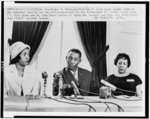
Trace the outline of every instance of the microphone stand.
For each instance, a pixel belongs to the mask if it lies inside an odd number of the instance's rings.
[[[76,99],[78,94],[75,88],[74,89],[74,96]]]
[[[75,81],[71,81],[72,87],[73,85],[74,94],[74,98],[78,98],[79,95],[80,97],[80,93],[75,83],[73,82]]]

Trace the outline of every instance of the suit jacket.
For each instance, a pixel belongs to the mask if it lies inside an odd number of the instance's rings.
[[[42,83],[41,79],[42,80],[38,74],[39,74],[35,69],[29,66],[26,66],[24,72],[24,76],[22,78],[18,76],[18,74],[15,64],[11,65],[10,65],[4,69],[4,95],[11,96],[21,96],[21,90],[23,90],[23,93],[24,95],[32,93],[32,94],[37,95],[42,95],[41,90],[42,92],[42,88],[43,89],[41,85]]]
[[[66,67],[64,68],[58,72],[54,73],[53,78],[53,94],[54,96],[58,95],[59,91],[59,79],[56,74],[58,74],[58,73],[62,75],[64,85],[65,84],[70,84],[71,86],[71,81],[74,81],[80,90],[81,89],[82,89],[86,91],[90,91],[90,86],[92,78],[91,72],[90,72],[87,70],[83,69],[79,67],[78,68],[78,84],[80,85],[77,85],[77,83],[75,79],[70,70]],[[66,90],[65,94],[68,95],[69,95],[73,94],[73,90],[71,89],[67,89],[69,90]],[[79,90],[81,95],[85,96],[90,95],[88,94],[90,93],[86,92]]]

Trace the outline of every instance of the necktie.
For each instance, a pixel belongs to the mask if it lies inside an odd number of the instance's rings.
[[[77,77],[77,74],[76,73],[78,72],[74,72],[73,74],[77,85],[79,85]]]

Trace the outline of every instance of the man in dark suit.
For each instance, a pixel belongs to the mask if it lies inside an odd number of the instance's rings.
[[[63,84],[63,86],[62,86],[64,90],[63,91],[63,95],[69,95],[74,94],[73,86],[71,82],[73,81],[78,88],[79,89],[79,93],[84,96],[90,95],[89,94],[90,88],[91,78],[92,80],[91,72],[90,72],[87,70],[83,69],[79,67],[78,66],[81,61],[81,52],[77,49],[73,49],[69,50],[67,57],[66,55],[67,67],[64,68],[58,72],[54,73],[53,78],[54,79],[53,82],[53,95],[56,96],[58,95],[59,91],[59,87],[60,83],[59,82],[61,77]]]

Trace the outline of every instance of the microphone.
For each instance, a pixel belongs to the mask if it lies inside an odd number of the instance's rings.
[[[44,93],[43,97],[46,98],[46,92],[47,80],[48,76],[47,72],[42,72],[42,77],[44,80]]]
[[[44,87],[46,87],[48,75],[47,72],[42,72],[42,77],[44,80]]]
[[[62,90],[63,88],[63,78],[61,77],[59,77],[59,89]]]
[[[63,78],[61,73],[57,72],[56,74],[55,72],[55,75],[58,79],[58,86],[59,84],[58,93],[58,97],[63,98]]]
[[[117,88],[117,87],[106,81],[102,79],[101,82],[102,83],[106,86],[110,87],[114,92]]]
[[[80,95],[80,93],[77,86],[76,85],[74,81],[71,81],[72,86],[74,87],[74,92],[75,90],[76,95]]]
[[[47,79],[48,77],[48,76],[47,72],[42,72],[42,77],[43,79]]]
[[[57,78],[62,78],[62,74],[59,72],[57,72],[53,75]]]

